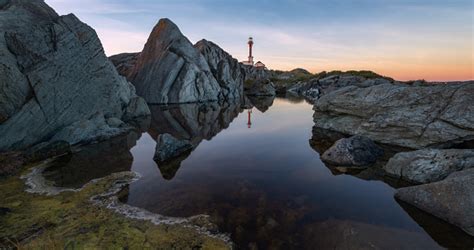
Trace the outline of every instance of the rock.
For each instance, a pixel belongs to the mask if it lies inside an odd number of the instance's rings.
[[[246,80],[244,88],[246,96],[275,96],[276,94],[276,90],[274,85],[271,81],[267,80]]]
[[[146,102],[143,98],[139,97],[132,97],[122,117],[123,122],[124,121],[130,121],[138,118],[141,117],[149,116],[150,114],[150,110],[147,103]]]
[[[243,85],[245,74],[239,62],[217,45],[207,40],[202,40],[194,45],[205,58],[215,78],[218,82],[221,88],[221,93],[224,95],[225,99],[240,99],[243,94]]]
[[[48,159],[54,157],[72,153],[71,152],[71,148],[69,143],[65,141],[55,141],[53,142],[44,142],[37,145],[27,150],[25,154],[25,158],[30,162],[36,162]]]
[[[106,140],[111,138],[125,133],[129,131],[132,127],[118,127],[110,126],[102,113],[98,113],[91,118],[78,121],[62,129],[55,134],[51,140],[52,141],[66,141],[72,145],[79,144],[79,143],[84,144],[91,143],[97,141]]]
[[[382,78],[367,78],[362,76],[342,74],[343,75],[333,75],[321,78],[313,78],[303,82],[300,82],[292,86],[288,91],[294,93],[302,95],[308,99],[311,103],[315,103],[321,96],[328,94],[336,90],[349,86],[356,86],[362,88],[383,84],[392,82],[388,79]]]
[[[163,134],[158,137],[154,158],[155,161],[160,162],[164,162],[172,159],[179,156],[184,153],[190,151],[193,147],[189,140],[179,140],[169,134]]]
[[[243,70],[245,75],[244,80],[244,81],[251,80],[259,81],[260,80],[268,80],[270,79],[272,75],[271,72],[265,69],[261,68],[257,68],[253,66],[240,64],[240,65]]]
[[[474,169],[469,169],[457,173],[453,176],[449,177],[442,181],[416,186],[404,188],[397,190],[395,197],[437,217],[442,219],[462,229],[467,233],[474,237]]]
[[[109,57],[110,61],[113,63],[117,70],[119,74],[128,78],[130,75],[135,65],[140,54],[141,53],[124,53],[120,54]]]
[[[184,103],[212,101],[218,101],[221,97],[221,89],[218,82],[214,77],[204,57],[190,42],[180,31],[178,27],[168,19],[161,19],[157,25],[153,29],[143,50],[136,59],[136,63],[130,73],[128,78],[135,86],[138,95],[143,97],[148,103],[159,104]]]
[[[384,169],[389,175],[400,178],[404,180],[416,183],[428,183],[442,180],[452,173],[458,171],[474,167],[474,150],[470,149],[451,149],[445,150],[429,149],[399,153],[389,160]]]
[[[443,84],[420,86],[412,86],[405,84],[392,84],[386,83],[368,87],[348,86],[324,95],[316,101],[314,108],[315,112],[314,117],[315,125],[320,128],[337,131],[346,134],[356,134],[365,136],[377,142],[409,148],[418,149],[428,147],[447,147],[468,141],[474,140],[474,92],[474,84],[469,83],[459,84]]]
[[[122,118],[123,110],[129,105],[131,99],[136,97],[133,86],[120,76],[105,55],[101,44],[94,30],[80,21],[73,15],[59,16],[43,1],[10,0],[0,10],[0,89],[0,151],[17,150],[48,140],[58,131],[80,120],[87,119],[99,111],[108,117]]]
[[[383,150],[371,140],[361,136],[354,136],[350,138],[344,138],[339,140],[321,156],[322,160],[332,165],[343,166],[367,166],[375,163],[378,158],[383,155]]]

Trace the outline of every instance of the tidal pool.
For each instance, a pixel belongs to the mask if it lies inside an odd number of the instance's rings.
[[[474,246],[473,239],[457,229],[433,217],[405,204],[401,204],[393,198],[395,188],[372,170],[343,173],[341,169],[333,169],[322,162],[319,156],[320,144],[330,144],[322,141],[326,134],[313,131],[313,107],[300,98],[251,99],[253,108],[246,109],[237,104],[189,104],[170,106],[152,106],[152,115],[148,128],[143,134],[134,133],[103,143],[91,146],[72,156],[62,159],[44,173],[46,178],[55,182],[57,186],[79,187],[91,180],[115,172],[129,170],[140,173],[143,178],[131,184],[122,192],[121,201],[165,216],[186,217],[201,214],[210,215],[212,221],[218,225],[219,231],[229,234],[237,249],[306,249],[349,248],[412,249],[470,248]],[[177,138],[191,140],[194,150],[164,164],[158,164],[153,161],[157,136],[166,132]]]

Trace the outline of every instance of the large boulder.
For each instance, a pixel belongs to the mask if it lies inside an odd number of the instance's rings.
[[[124,72],[129,72],[128,78],[136,87],[138,95],[143,97],[149,103],[159,104],[182,103],[212,101],[216,101],[222,98],[220,85],[214,77],[204,57],[180,31],[178,27],[168,19],[161,19],[152,31],[142,52],[135,59],[132,55],[131,59],[136,60],[132,69]]]
[[[416,183],[428,183],[442,180],[452,173],[458,171],[474,167],[474,149],[448,149],[446,150],[430,149],[416,151],[399,153],[389,160],[389,161],[384,168],[388,175],[400,178],[404,180]]]
[[[399,199],[448,222],[459,227],[472,236],[474,236],[474,169],[471,168],[463,171],[454,173],[442,181],[416,186],[398,189],[395,196]]]
[[[474,140],[474,88],[474,83],[443,84],[418,86],[412,86],[405,84],[396,84],[386,83],[368,87],[348,86],[328,93],[316,101],[314,108],[315,112],[314,117],[315,125],[320,128],[337,131],[346,134],[357,134],[365,136],[377,142],[411,148],[418,149],[426,147],[446,147],[465,142]]]
[[[383,155],[384,150],[369,139],[361,136],[352,136],[354,137],[340,139],[330,148],[326,151],[325,151],[321,157],[322,160],[332,165],[341,166],[350,166],[361,167],[368,166],[375,163],[379,157]]]
[[[137,98],[134,87],[119,75],[105,55],[101,44],[94,30],[72,15],[59,16],[42,0],[9,0],[0,2],[0,138],[0,151],[21,149],[48,140],[54,136],[56,132],[80,120],[90,120],[95,114],[100,113],[109,118],[123,119],[124,111],[129,105],[132,99]],[[133,118],[149,112],[143,112],[139,114],[128,114],[127,118]],[[77,143],[66,136],[64,141]]]
[[[155,161],[160,162],[164,162],[170,160],[179,156],[186,152],[190,151],[193,147],[189,140],[180,140],[176,138],[169,134],[163,134],[158,136],[157,143],[154,158]]]
[[[194,45],[205,58],[214,76],[220,85],[222,93],[226,99],[241,99],[243,92],[244,74],[244,70],[241,68],[240,63],[229,54],[217,45],[209,41],[203,39]]]

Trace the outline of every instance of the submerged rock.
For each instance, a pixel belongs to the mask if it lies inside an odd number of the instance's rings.
[[[371,140],[361,136],[354,136],[350,138],[344,138],[337,141],[333,146],[323,153],[321,157],[322,160],[332,165],[343,166],[358,166],[356,167],[366,166],[370,165],[376,162],[379,157],[383,155],[383,149],[381,148],[372,141]]]
[[[160,162],[164,162],[171,159],[179,156],[184,153],[193,149],[192,144],[187,140],[179,140],[169,134],[163,134],[158,137],[157,142],[154,158],[155,161]]]
[[[416,186],[398,189],[395,196],[399,199],[435,216],[459,227],[472,236],[474,236],[474,169],[470,169],[457,172],[442,181]]]
[[[334,91],[321,97],[316,102],[314,108],[315,112],[314,117],[315,125],[321,128],[340,132],[346,134],[356,134],[365,136],[377,142],[404,147],[418,149],[431,146],[442,147],[452,146],[456,144],[474,140],[474,104],[474,84],[469,83],[459,84],[444,84],[417,86],[412,86],[405,84],[392,84],[386,83],[368,87],[348,86]]]
[[[388,174],[411,182],[422,183],[428,183],[442,180],[452,173],[458,171],[474,167],[474,150],[470,149],[450,149],[446,150],[430,149],[423,150],[399,153],[392,157],[384,168],[384,169]]]
[[[120,76],[105,55],[101,44],[94,30],[82,22],[73,15],[59,16],[43,1],[12,0],[4,2],[0,10],[0,94],[0,151],[23,149],[27,147],[47,140],[54,136],[56,132],[80,120],[88,120],[100,111],[107,117],[123,118],[124,110],[136,96],[133,86]],[[79,142],[71,138],[62,138],[70,143]]]

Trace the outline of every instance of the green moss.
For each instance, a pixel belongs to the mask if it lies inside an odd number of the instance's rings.
[[[175,225],[156,225],[146,221],[127,218],[101,206],[94,205],[91,200],[93,196],[104,193],[112,188],[117,181],[123,181],[133,176],[129,173],[113,174],[113,175],[87,185],[80,192],[64,192],[54,196],[46,196],[24,192],[25,186],[22,180],[17,176],[1,180],[0,185],[0,207],[6,212],[0,216],[0,247],[15,247],[21,249],[83,249],[96,248],[119,249],[123,248],[138,249],[148,248],[159,249],[190,249],[194,248],[213,249],[228,249],[227,243],[220,239],[208,236],[191,227],[179,224]]]

